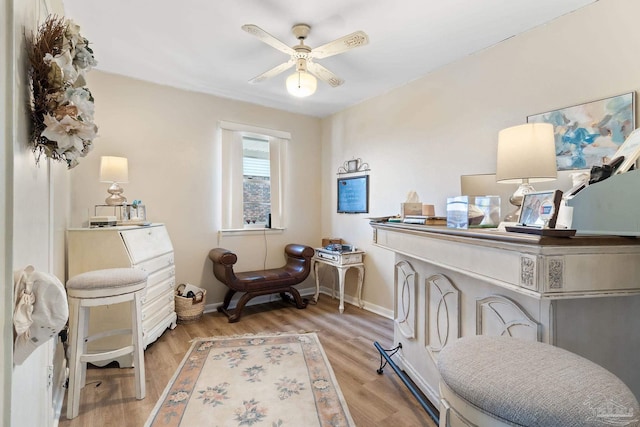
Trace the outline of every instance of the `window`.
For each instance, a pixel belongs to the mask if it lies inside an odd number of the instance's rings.
[[[264,228],[267,224],[270,215],[272,228],[284,228],[284,216],[282,211],[284,191],[283,187],[286,161],[286,146],[290,138],[290,133],[226,122],[220,122],[221,138],[220,168],[221,174],[221,229],[228,230],[255,228]]]
[[[253,137],[244,136],[242,139],[243,151],[243,217],[245,225],[251,225],[256,224],[264,227],[269,221],[269,216],[271,212],[271,207],[269,142],[268,139],[261,139]]]

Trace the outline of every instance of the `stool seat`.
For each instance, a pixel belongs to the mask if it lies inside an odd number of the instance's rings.
[[[69,279],[66,287],[70,310],[69,323],[69,380],[67,404],[67,418],[72,419],[78,416],[80,403],[80,391],[85,386],[87,363],[95,363],[113,360],[130,354],[133,358],[136,398],[143,399],[146,395],[142,322],[142,300],[146,292],[148,274],[144,271],[132,268],[115,268],[92,271],[80,274]],[[129,302],[131,309],[131,329],[123,329],[109,330],[89,335],[90,308],[120,303]],[[116,335],[131,335],[131,345],[99,352],[88,351],[87,343]]]
[[[529,426],[575,426],[606,425],[608,421],[638,421],[640,414],[638,403],[631,391],[619,378],[600,366],[580,356],[551,345],[508,337],[473,336],[460,339],[448,345],[440,352],[437,364],[443,382],[455,395],[482,412],[508,425]]]
[[[115,268],[111,269],[107,269],[91,271],[77,275],[68,280],[66,287],[68,296],[79,298],[96,298],[120,295],[138,291],[145,288],[147,280],[148,274],[144,271],[132,268]]]

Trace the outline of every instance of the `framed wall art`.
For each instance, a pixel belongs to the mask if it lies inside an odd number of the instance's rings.
[[[588,169],[595,165],[601,165],[611,158],[635,128],[635,92],[625,94],[529,116],[527,118],[527,123],[551,123],[554,127],[557,166],[559,170]]]
[[[368,213],[369,209],[369,175],[364,175],[360,176],[337,178],[337,213]]]

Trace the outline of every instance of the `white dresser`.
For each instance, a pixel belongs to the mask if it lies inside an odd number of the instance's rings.
[[[146,295],[143,301],[142,318],[144,347],[153,342],[168,328],[175,328],[177,319],[174,300],[175,274],[173,247],[166,228],[162,223],[144,227],[134,226],[99,228],[76,228],[67,230],[67,270],[68,278],[87,271],[120,267],[131,267],[140,269],[149,273]],[[91,334],[110,329],[130,328],[129,308],[127,304],[118,304],[91,310],[90,330]],[[101,351],[126,345],[128,336],[115,336],[92,343],[89,348]],[[131,366],[131,356],[129,355],[117,360],[121,367]]]

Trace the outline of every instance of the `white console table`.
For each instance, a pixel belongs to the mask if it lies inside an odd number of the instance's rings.
[[[374,230],[374,244],[395,252],[394,340],[403,346],[398,354],[398,364],[437,407],[439,374],[435,367],[440,349],[459,337],[482,334],[510,336],[549,343],[581,355],[613,372],[640,398],[640,370],[638,366],[640,345],[640,239],[608,236],[563,238],[553,238],[488,230],[458,230],[445,227],[381,223],[370,223]]]
[[[354,251],[346,252],[330,251],[320,248],[316,248],[313,259],[314,263],[314,271],[316,286],[316,291],[314,299],[317,303],[319,296],[319,291],[320,287],[318,270],[320,264],[324,264],[335,267],[338,271],[339,283],[339,293],[340,299],[339,310],[342,314],[344,310],[344,292],[345,278],[347,270],[351,268],[357,269],[358,273],[357,291],[358,303],[362,309],[362,288],[364,277],[364,265],[362,261],[364,253],[363,251]],[[335,283],[332,283],[332,298],[335,298]]]

